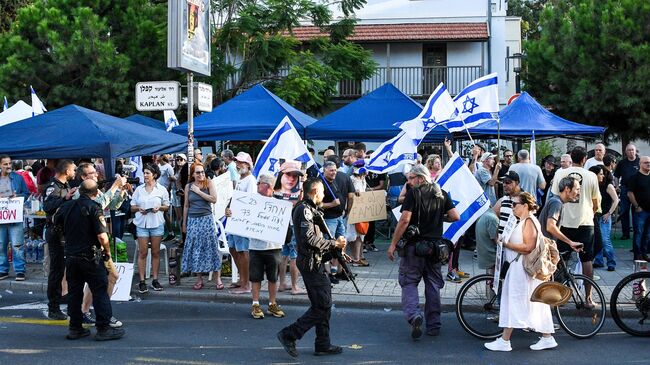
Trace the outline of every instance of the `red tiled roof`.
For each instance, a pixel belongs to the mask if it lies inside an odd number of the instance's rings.
[[[487,40],[488,36],[487,23],[413,23],[411,24],[388,24],[366,25],[356,25],[354,33],[347,40],[358,42],[387,41],[454,41],[477,40]],[[321,36],[327,36],[319,28],[312,26],[297,27],[293,29],[294,36],[301,41],[304,41]]]

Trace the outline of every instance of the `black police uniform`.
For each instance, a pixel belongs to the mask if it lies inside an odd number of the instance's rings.
[[[95,257],[95,249],[101,247],[97,236],[102,233],[109,233],[100,204],[82,194],[79,199],[67,202],[59,209],[54,218],[55,223],[63,226],[65,241],[65,260],[69,293],[68,313],[70,317],[70,322],[69,326],[71,330],[78,330],[82,328],[82,313],[81,309],[83,294],[84,283],[88,283],[93,297],[93,304],[96,316],[96,328],[100,331],[109,328],[112,315],[112,309],[107,291],[108,283],[107,271],[102,260]]]
[[[336,245],[336,240],[324,239],[322,233],[327,231],[321,212],[312,201],[306,198],[295,207],[292,217],[296,236],[298,255],[296,261],[297,266],[302,276],[310,301],[310,308],[295,322],[281,331],[282,336],[286,339],[291,341],[300,340],[308,330],[315,326],[316,333],[315,346],[316,352],[330,350],[329,323],[332,303],[331,296],[331,284],[324,263],[330,260],[332,256],[327,252]]]
[[[45,199],[43,208],[46,213],[46,241],[48,245],[50,264],[48,276],[48,286],[47,290],[48,302],[48,307],[50,312],[60,312],[61,296],[62,290],[61,283],[63,279],[65,271],[64,243],[63,240],[62,227],[56,225],[53,221],[53,217],[57,210],[66,202],[65,198],[71,188],[66,181],[64,184],[54,177],[44,189],[46,198]]]

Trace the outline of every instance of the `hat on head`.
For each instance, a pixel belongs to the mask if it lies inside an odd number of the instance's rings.
[[[531,296],[530,300],[533,302],[539,302],[547,304],[551,306],[559,306],[564,304],[568,301],[572,294],[572,289],[560,283],[552,281],[544,282],[537,286]]]
[[[253,165],[251,157],[248,153],[241,151],[235,156],[235,160],[241,162],[246,163],[251,167],[253,167]]]
[[[520,182],[520,178],[517,172],[510,170],[505,175],[500,178],[502,180],[510,180],[518,182]]]
[[[187,160],[187,156],[183,153],[180,153],[176,155],[176,158],[182,158],[183,160]]]
[[[301,170],[301,163],[298,161],[290,160],[283,163],[282,164],[280,168],[280,171],[285,174],[290,173],[295,173],[301,176],[303,175],[302,171]]]
[[[481,156],[480,161],[483,162],[490,158],[494,158],[495,156],[495,155],[489,152],[486,152]]]
[[[356,175],[360,175],[368,172],[366,168],[361,166],[362,167],[354,166],[353,169],[353,174]]]
[[[365,166],[365,160],[361,159],[357,159],[352,165],[354,167],[361,167]]]
[[[552,164],[556,164],[556,160],[554,156],[550,155],[549,155],[544,158],[544,162],[547,162]]]

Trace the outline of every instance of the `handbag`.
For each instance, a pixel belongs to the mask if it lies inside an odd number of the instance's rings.
[[[366,235],[368,232],[369,226],[369,222],[357,222],[359,223],[355,223],[355,229],[358,234],[362,235]]]
[[[436,263],[447,264],[455,246],[451,241],[444,238],[429,239],[417,241],[415,244],[415,255],[421,257],[432,258]]]

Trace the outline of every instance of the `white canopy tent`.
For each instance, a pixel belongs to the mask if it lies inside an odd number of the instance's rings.
[[[0,114],[0,126],[2,126],[32,117],[32,107],[26,103],[21,100],[19,101],[6,110]]]

